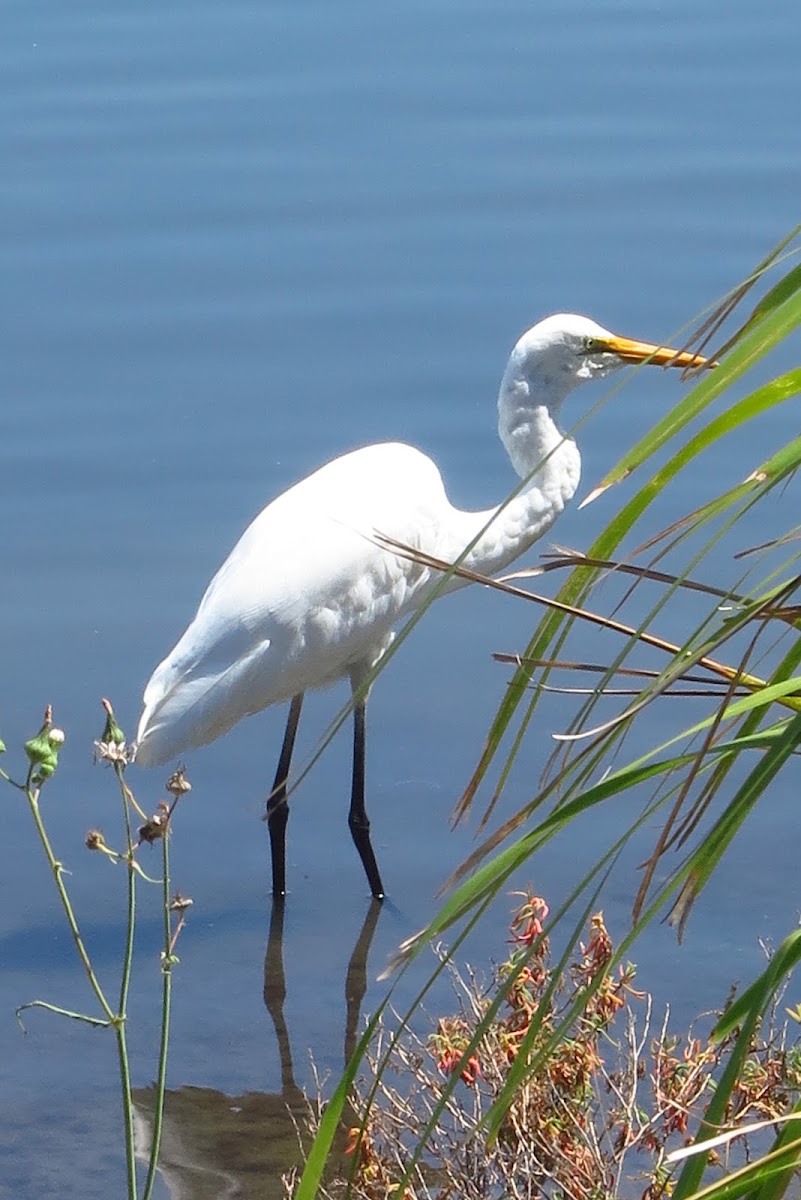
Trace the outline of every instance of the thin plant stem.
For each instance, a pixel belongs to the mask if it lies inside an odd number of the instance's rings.
[[[173,956],[173,940],[170,916],[170,863],[169,854],[170,820],[168,819],[162,840],[163,870],[163,885],[164,945],[162,964],[163,979],[161,1036],[149,1165],[142,1200],[150,1200],[156,1176],[162,1136],[170,1021],[171,987]]]
[[[52,846],[46,831],[39,807],[40,787],[32,787],[33,768],[30,768],[24,789],[39,838],[53,874],[54,879],[76,949],[92,989],[110,1024],[116,1025],[118,1019],[108,1002],[94,971],[77,923],[67,891],[62,878],[63,864],[56,859]]]
[[[128,1189],[130,1200],[136,1200],[137,1193],[132,1095],[126,1033],[127,1007],[133,958],[136,906],[136,874],[133,868],[134,851],[127,791],[123,778],[124,767],[119,763],[114,763],[114,770],[120,786],[124,815],[126,838],[126,857],[128,869],[128,897],[126,938],[120,988],[119,1011],[115,1024],[120,1068]]]
[[[61,1016],[97,1027],[108,1028],[112,1025],[111,1021],[72,1010],[41,1000],[34,1000],[19,1006],[16,1010],[17,1019],[23,1031],[25,1030],[21,1017],[22,1013],[30,1009],[37,1008],[43,1009]]]

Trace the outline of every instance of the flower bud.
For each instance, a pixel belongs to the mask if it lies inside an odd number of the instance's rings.
[[[36,770],[33,778],[35,782],[41,783],[52,776],[58,764],[58,752],[65,739],[63,730],[52,727],[52,711],[48,705],[42,727],[36,736],[25,743],[24,749],[30,763]]]
[[[51,745],[47,736],[47,730],[43,729],[40,733],[25,743],[24,750],[31,764],[35,766],[51,760],[54,753],[54,749]]]
[[[116,721],[111,703],[105,698],[101,701],[106,713],[106,721],[103,733],[99,741],[106,744],[122,745],[126,742],[124,733],[119,726]]]

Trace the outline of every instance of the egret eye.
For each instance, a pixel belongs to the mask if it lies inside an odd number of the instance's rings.
[[[608,353],[609,349],[600,338],[588,336],[583,339],[582,352],[587,355],[591,354]]]

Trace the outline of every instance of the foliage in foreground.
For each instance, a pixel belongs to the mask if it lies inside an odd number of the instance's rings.
[[[127,916],[120,974],[114,999],[111,985],[103,983],[94,965],[65,881],[69,871],[52,846],[42,805],[42,791],[55,774],[65,733],[53,724],[52,709],[48,705],[40,731],[25,743],[26,773],[22,782],[15,781],[5,770],[0,769],[0,777],[25,796],[43,853],[52,874],[62,910],[95,1004],[95,1012],[74,1012],[48,1000],[37,999],[21,1005],[17,1011],[18,1020],[26,1010],[41,1009],[91,1026],[113,1030],[117,1045],[128,1200],[140,1197],[134,1134],[134,1109],[127,1037],[128,1001],[133,967],[138,881],[159,886],[164,937],[161,955],[161,1028],[154,1107],[153,1128],[141,1198],[149,1200],[155,1183],[162,1128],[170,1022],[172,968],[179,961],[174,951],[192,901],[178,893],[171,897],[169,845],[176,804],[192,788],[180,767],[165,784],[170,799],[159,801],[155,812],[148,818],[123,778],[132,755],[108,701],[103,701],[106,717],[102,735],[95,744],[96,758],[114,769],[122,805],[122,850],[113,849],[100,829],[90,829],[85,838],[86,849],[103,854],[111,863],[125,865],[127,878]],[[145,873],[136,857],[140,847],[160,844],[162,851],[162,879],[154,880]],[[0,753],[5,753],[6,745],[0,740]]]
[[[515,667],[475,769],[455,812],[460,820],[486,785],[491,789],[479,827],[485,839],[449,882],[451,891],[426,928],[403,946],[394,964],[402,968],[448,930],[453,955],[468,932],[558,835],[582,838],[585,818],[611,809],[610,839],[583,878],[565,879],[567,893],[550,925],[575,947],[606,879],[633,848],[638,863],[647,858],[637,880],[616,880],[634,896],[631,925],[606,968],[612,974],[625,963],[638,937],[655,921],[667,918],[681,934],[691,912],[746,822],[778,787],[793,795],[792,774],[801,746],[801,529],[787,495],[801,466],[801,437],[791,434],[732,471],[727,441],[734,434],[747,456],[749,431],[783,429],[772,415],[801,394],[801,367],[782,364],[765,383],[764,369],[801,324],[801,266],[797,265],[799,226],[762,262],[683,347],[716,359],[716,369],[701,374],[687,394],[626,454],[584,503],[636,472],[646,477],[586,551],[561,552],[501,580],[484,580],[455,564],[421,558],[413,547],[392,546],[446,576],[457,574],[499,589],[543,611],[526,646],[499,646],[498,660]],[[785,1126],[763,1157],[718,1181],[708,1172],[706,1152],[687,1159],[675,1184],[674,1200],[700,1196],[725,1200],[749,1193],[756,1200],[779,1200],[801,1155],[800,1105],[788,1102]],[[715,1033],[736,1038],[697,1132],[699,1141],[716,1137],[739,1086],[753,1039],[784,975],[801,957],[798,930],[782,942],[773,961],[736,1004],[737,1026],[724,1015]],[[543,731],[554,727],[543,706],[564,669],[584,675],[575,712],[539,782],[504,822],[492,829],[490,822],[521,761],[541,761]],[[571,1032],[571,1011],[539,1050],[540,1023],[534,1020],[483,1120],[491,1138],[499,1137],[520,1095]],[[297,1189],[297,1200],[315,1200],[357,1070],[355,1060],[344,1073],[323,1116]],[[777,267],[784,270],[733,335],[714,345],[719,330],[748,292]],[[605,651],[588,663],[586,647],[569,640],[586,623],[603,630]],[[679,718],[672,736],[652,735],[665,724],[642,721],[651,706],[669,703]],[[506,982],[499,980],[488,1011],[471,1040],[478,1044],[504,1005]],[[564,580],[555,598],[534,593],[531,581],[553,570]],[[692,469],[701,504],[688,511],[686,479]],[[670,524],[654,533],[654,505],[663,499]],[[659,818],[659,830],[646,852],[635,843]],[[437,1114],[450,1104],[455,1086],[452,1076],[437,1103]],[[716,454],[714,469],[700,475],[707,454]],[[748,389],[749,374],[757,367],[764,373]],[[414,1005],[401,1018],[401,1031],[413,1017]],[[688,717],[685,702],[662,698],[693,697]],[[412,1159],[402,1186],[412,1186]],[[616,818],[627,804],[625,828]],[[417,1156],[428,1152],[422,1135]],[[367,1053],[369,1028],[359,1048]]]
[[[607,975],[613,948],[600,911],[593,916],[572,960],[561,969],[551,963],[545,902],[529,893],[524,896],[510,923],[511,953],[488,988],[453,971],[460,1007],[423,1041],[407,1028],[398,1039],[382,1025],[367,1057],[372,1077],[358,1083],[352,1104],[365,1123],[351,1127],[342,1174],[319,1191],[324,1200],[351,1196],[356,1200],[450,1200],[530,1199],[587,1200],[594,1197],[636,1195],[651,1200],[670,1193],[672,1184],[668,1153],[694,1131],[736,1041],[733,1030],[721,1038],[669,1032],[667,1015],[655,1025],[650,995],[634,988],[635,968],[630,963]],[[744,1130],[750,1123],[777,1118],[801,1096],[801,1047],[787,1042],[787,1023],[777,1030],[775,1004],[766,1033],[752,1036],[723,1116],[726,1129]],[[529,1053],[537,1063],[517,1090],[493,1139],[483,1120],[502,1090],[536,1018],[537,1028]],[[720,1172],[754,1154],[753,1133],[741,1132],[708,1159]],[[505,1002],[486,1023],[496,986],[504,989]],[[569,1022],[550,1053],[538,1058],[567,1015]],[[318,1129],[323,1107],[318,1100],[308,1120],[312,1134]],[[456,1076],[459,1085],[447,1095],[444,1080]]]

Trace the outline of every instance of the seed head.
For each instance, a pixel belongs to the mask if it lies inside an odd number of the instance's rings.
[[[169,778],[166,783],[166,790],[177,799],[179,797],[191,791],[191,785],[185,774],[185,768],[182,764]]]
[[[138,830],[140,842],[152,843],[164,837],[168,826],[168,821],[163,813],[156,813]]]

